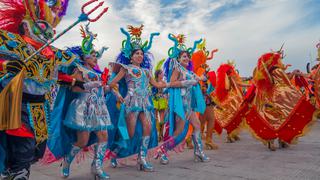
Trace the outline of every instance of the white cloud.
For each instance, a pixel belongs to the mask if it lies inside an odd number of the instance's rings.
[[[179,0],[169,6],[162,5],[159,0],[139,0],[131,1],[121,9],[114,8],[118,0],[105,1],[110,7],[109,12],[99,21],[91,25],[91,30],[98,33],[98,41],[96,43],[98,47],[103,45],[111,48],[105,54],[101,65],[105,66],[107,61],[113,61],[119,52],[122,40],[125,38],[119,31],[119,27],[125,27],[129,24],[137,25],[142,22],[145,26],[143,36],[146,40],[151,32],[159,31],[162,35],[155,39],[152,50],[157,60],[166,58],[168,49],[173,45],[167,38],[168,33],[183,33],[187,35],[187,45],[192,46],[194,40],[201,38],[207,38],[207,49],[219,48],[220,50],[216,55],[216,60],[210,63],[215,70],[221,62],[225,62],[229,59],[235,60],[237,67],[242,75],[251,75],[258,58],[262,54],[272,49],[280,48],[281,44],[285,41],[285,49],[287,56],[284,62],[292,64],[294,68],[298,68],[304,70],[305,65],[310,58],[310,53],[314,60],[316,53],[315,45],[319,38],[320,26],[298,26],[302,19],[309,14],[303,6],[306,1],[272,0],[255,0],[254,3],[243,8],[234,10],[227,11],[223,17],[216,18],[212,13],[219,8],[232,4],[236,5],[242,2],[241,0],[204,0],[200,3],[196,0]],[[78,28],[77,27],[55,43],[59,47],[81,44],[81,40]],[[68,16],[58,27],[58,32],[77,19],[73,17]],[[69,7],[73,12],[80,7],[75,4],[70,4]],[[175,19],[177,10],[184,15]],[[78,3],[81,4],[86,0],[79,0]]]

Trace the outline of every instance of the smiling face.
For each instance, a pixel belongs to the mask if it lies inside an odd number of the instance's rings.
[[[143,61],[144,54],[142,50],[140,49],[138,50],[133,51],[131,58],[132,64],[137,65],[141,66],[140,65]]]
[[[190,60],[190,58],[191,58],[189,53],[185,51],[184,51],[180,53],[178,60],[182,66],[186,68],[189,64]]]
[[[87,64],[92,68],[94,68],[97,64],[96,52],[94,51],[89,55],[85,56],[84,59],[85,63]]]

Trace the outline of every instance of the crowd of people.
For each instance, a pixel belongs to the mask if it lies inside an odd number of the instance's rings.
[[[82,152],[92,154],[91,172],[96,179],[110,179],[109,175],[104,167],[105,161],[110,161],[112,167],[117,168],[119,160],[136,155],[138,170],[151,172],[155,170],[149,158],[159,159],[160,164],[167,165],[169,161],[168,152],[186,145],[194,150],[194,161],[204,163],[210,161],[204,150],[214,150],[219,148],[213,141],[213,134],[222,134],[224,129],[227,133],[226,143],[232,143],[240,140],[239,131],[247,128],[252,135],[265,144],[269,150],[274,151],[278,148],[287,148],[290,144],[297,143],[297,138],[304,135],[317,117],[320,100],[320,70],[317,64],[306,73],[296,70],[289,72],[283,61],[284,55],[283,49],[263,54],[258,60],[251,77],[241,77],[233,62],[229,61],[220,65],[215,72],[206,62],[212,60],[219,49],[207,51],[205,38],[194,42],[192,47],[186,47],[186,37],[182,34],[169,34],[168,38],[174,45],[168,49],[168,57],[154,66],[154,58],[151,52],[153,39],[161,33],[151,33],[149,41],[143,41],[141,37],[144,26],[121,28],[124,38],[121,50],[115,60],[109,64],[109,68],[101,69],[98,65],[98,61],[107,48],[95,49],[93,43],[97,36],[90,30],[89,25],[81,26],[82,41],[79,45],[62,50],[45,44],[54,37],[54,29],[66,13],[69,0],[4,0],[0,5],[8,7],[0,10],[0,168],[2,179],[24,180],[29,179],[31,164],[40,161],[50,163],[61,161],[61,173],[64,178],[69,177],[71,164],[77,155]],[[318,60],[320,60],[320,43],[318,46]],[[275,141],[279,141],[279,146],[275,146]]]

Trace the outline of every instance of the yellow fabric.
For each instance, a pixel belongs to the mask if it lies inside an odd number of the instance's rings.
[[[23,83],[25,72],[23,69],[20,73],[15,76],[5,88],[1,91],[0,96],[0,130],[3,130],[16,129],[21,127],[21,113],[22,95]]]
[[[152,101],[153,99],[154,108],[157,110],[163,110],[167,109],[168,105],[167,99],[165,98],[153,98]]]
[[[35,137],[37,144],[38,144],[45,141],[48,137],[47,122],[45,111],[44,103],[30,103],[30,116],[32,117],[34,128]]]

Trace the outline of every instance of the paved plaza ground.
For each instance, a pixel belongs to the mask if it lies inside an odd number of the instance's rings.
[[[176,180],[180,179],[193,180],[249,180],[253,179],[262,180],[320,180],[320,121],[317,121],[307,136],[300,138],[299,143],[291,146],[287,149],[279,149],[274,152],[269,151],[266,147],[256,140],[245,130],[241,134],[241,141],[231,144],[224,143],[225,135],[221,137],[213,137],[219,146],[219,150],[210,151],[206,151],[207,155],[212,159],[210,163],[197,163],[193,162],[193,150],[186,149],[184,153],[170,153],[170,164],[166,166],[160,165],[158,161],[152,160],[155,168],[155,172],[138,172],[134,160],[128,160],[127,164],[115,169],[111,168],[108,162],[105,167],[113,180],[136,180],[140,179],[163,180]],[[48,180],[61,179],[60,174],[60,167],[58,162],[49,166],[37,164],[32,167],[31,180]],[[93,179],[90,173],[90,167],[91,159],[88,158],[84,163],[80,164],[73,163],[72,168],[72,173],[68,179],[73,180],[82,180]]]

